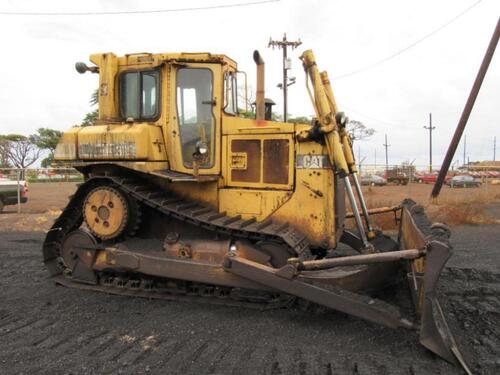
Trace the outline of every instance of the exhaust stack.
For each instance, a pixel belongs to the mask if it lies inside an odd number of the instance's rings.
[[[265,120],[265,64],[259,52],[256,49],[253,54],[253,58],[257,66],[256,104],[256,120]]]

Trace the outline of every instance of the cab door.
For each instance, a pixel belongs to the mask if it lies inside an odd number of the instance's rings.
[[[221,70],[221,64],[212,64],[193,63],[173,66],[170,88],[170,114],[169,149],[174,151],[171,155],[171,169],[178,172],[189,174],[193,174],[193,155],[196,151],[197,145],[202,145],[207,148],[207,154],[203,161],[198,164],[198,175],[218,175],[220,171],[220,148],[222,87]]]

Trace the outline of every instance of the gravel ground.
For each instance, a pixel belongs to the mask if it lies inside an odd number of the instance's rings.
[[[296,309],[259,311],[240,308],[115,296],[56,287],[49,279],[41,261],[42,232],[0,232],[0,374],[85,374],[108,373],[143,374],[148,373],[211,374],[460,374],[461,370],[436,357],[419,345],[416,334],[402,330],[393,330],[365,322],[333,311],[313,312]],[[439,294],[450,325],[464,354],[474,373],[487,374],[500,374],[500,257],[497,244],[499,225],[467,226],[455,228],[453,238],[457,250],[441,279]]]

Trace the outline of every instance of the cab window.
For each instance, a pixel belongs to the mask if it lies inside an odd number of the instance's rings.
[[[119,80],[120,98],[120,112],[123,119],[131,118],[135,120],[150,120],[159,116],[159,71],[148,71],[139,71],[122,73]]]
[[[213,107],[215,104],[213,97],[213,75],[211,69],[201,68],[180,68],[177,70],[176,87],[176,94],[177,98],[176,102],[183,160],[185,168],[192,168],[193,160],[193,154],[196,150],[196,144],[201,141],[208,146],[208,160],[199,167],[204,168],[209,168],[213,165],[215,146],[215,120],[213,112]]]

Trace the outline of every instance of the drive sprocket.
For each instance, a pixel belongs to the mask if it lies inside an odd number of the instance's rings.
[[[120,190],[111,186],[100,186],[91,190],[86,197],[83,206],[83,214],[86,225],[93,235],[103,240],[107,240],[116,238],[122,234],[129,225],[132,217],[131,206],[128,200]]]

